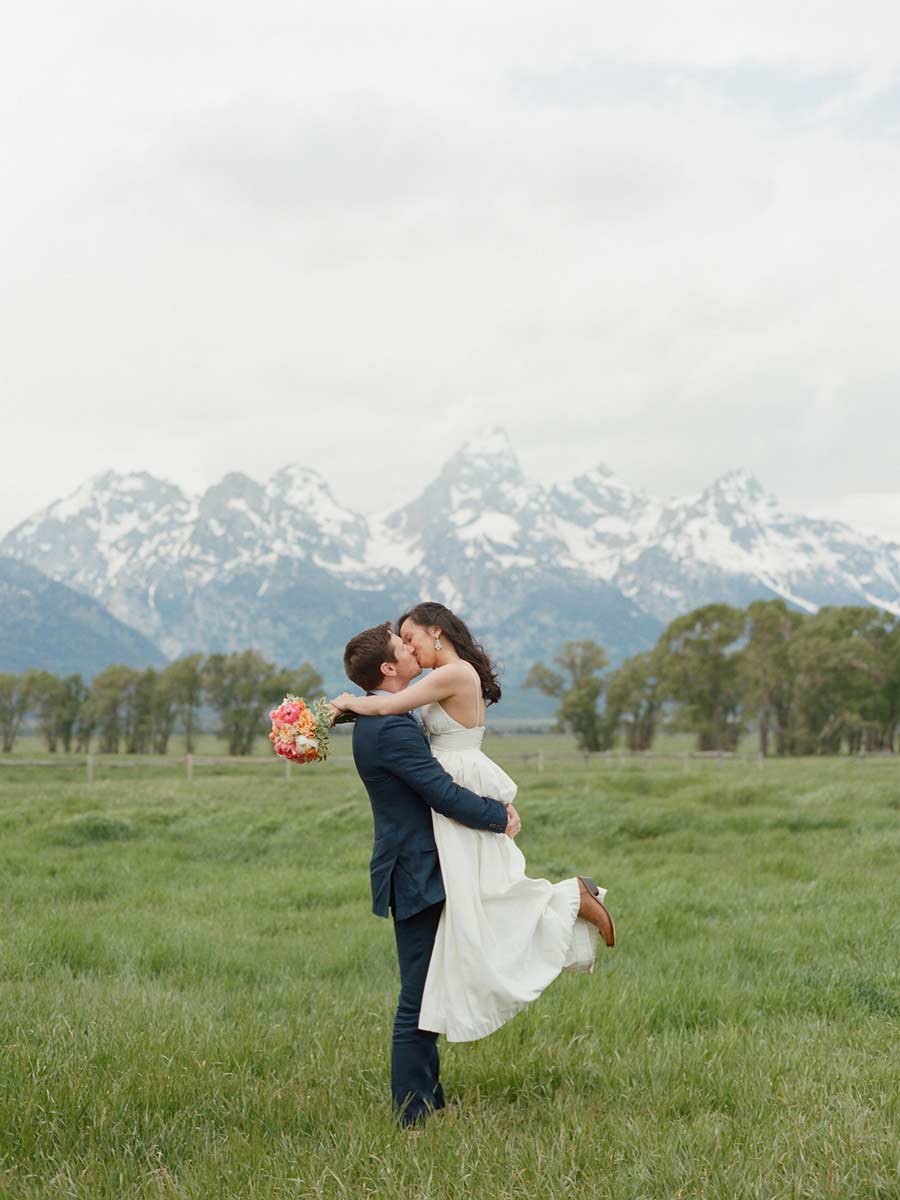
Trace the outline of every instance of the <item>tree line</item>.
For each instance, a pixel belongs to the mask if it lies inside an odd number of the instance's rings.
[[[250,755],[255,738],[268,729],[267,712],[289,692],[311,698],[322,694],[322,677],[308,661],[295,668],[277,668],[254,649],[234,653],[184,656],[161,669],[140,670],[119,664],[108,667],[87,683],[79,673],[61,677],[37,668],[20,674],[0,673],[0,742],[3,752],[11,752],[24,722],[33,721],[50,751],[87,753],[95,741],[100,753],[166,754],[176,728],[183,734],[187,753],[193,753],[203,706],[218,714],[218,734],[226,741],[229,755]]]
[[[756,730],[761,754],[782,756],[897,751],[900,745],[900,618],[864,605],[826,607],[811,615],[791,609],[781,600],[758,601],[742,609],[723,604],[708,604],[670,622],[653,649],[631,657],[611,672],[603,647],[592,641],[567,642],[551,667],[535,662],[525,683],[559,699],[559,722],[574,733],[580,749],[611,750],[620,740],[630,751],[648,751],[661,728],[693,733],[699,751],[732,751],[745,731]]]

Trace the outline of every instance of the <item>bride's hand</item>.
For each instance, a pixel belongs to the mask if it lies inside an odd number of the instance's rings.
[[[352,706],[356,697],[349,693],[344,692],[330,701],[331,706],[335,709],[337,714],[354,711]]]

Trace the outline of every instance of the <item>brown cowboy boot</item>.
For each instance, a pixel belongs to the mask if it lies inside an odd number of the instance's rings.
[[[611,948],[616,945],[616,937],[615,926],[612,916],[599,898],[599,889],[594,880],[589,877],[578,876],[578,880],[580,892],[580,904],[578,916],[592,924],[598,929],[607,947]]]

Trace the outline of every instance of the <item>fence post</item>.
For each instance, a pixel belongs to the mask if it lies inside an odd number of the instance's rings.
[[[689,770],[689,764],[690,752],[683,752],[683,771],[686,772]]]
[[[544,767],[544,753],[542,748],[537,751],[537,768],[538,772],[542,772]]]
[[[188,781],[191,781],[193,777],[193,757],[192,753],[186,753],[186,772]]]
[[[724,765],[724,756],[721,750],[718,753],[718,763],[721,769]]]
[[[758,769],[761,770],[764,768],[765,757],[762,752],[759,752],[757,757],[758,765]]]
[[[93,784],[94,774],[94,766],[93,755],[88,751],[86,760],[87,774],[87,782],[89,786]]]

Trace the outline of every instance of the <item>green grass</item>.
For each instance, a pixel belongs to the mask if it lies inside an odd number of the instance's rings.
[[[391,926],[369,914],[370,810],[353,770],[340,764],[294,770],[290,779],[261,763],[199,770],[190,784],[180,766],[107,768],[88,789],[82,767],[5,767],[0,774],[0,891],[3,921],[0,979],[0,1198],[33,1198],[230,1197],[543,1198],[896,1198],[900,1192],[900,763],[800,762],[696,767],[550,763],[542,773],[508,758],[521,783],[522,844],[532,873],[559,878],[585,870],[607,885],[622,944],[588,977],[561,977],[533,1007],[484,1042],[443,1048],[443,1078],[456,1107],[412,1138],[395,1130],[387,1108],[388,1052],[397,981]],[[523,748],[508,737],[494,746],[500,762]]]

